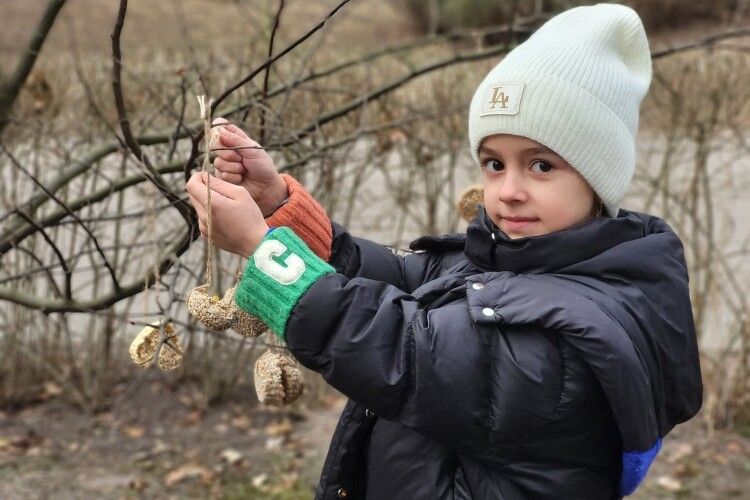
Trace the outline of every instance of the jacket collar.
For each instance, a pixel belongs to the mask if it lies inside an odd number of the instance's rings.
[[[464,252],[471,263],[483,272],[500,271],[510,271],[516,273],[543,273],[558,272],[569,266],[589,259],[621,243],[646,236],[645,223],[633,212],[621,209],[616,218],[602,217],[591,219],[562,230],[543,235],[512,239],[494,224],[487,214],[485,208],[481,207],[476,217],[472,220],[467,228]]]

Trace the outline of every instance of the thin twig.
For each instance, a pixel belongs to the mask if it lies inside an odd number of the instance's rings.
[[[274,43],[276,34],[280,24],[281,15],[285,6],[285,0],[279,0],[279,5],[274,19],[270,37],[267,58],[272,58]],[[271,65],[269,64],[265,69],[262,89],[261,94],[261,100],[264,101],[267,97]],[[266,133],[265,126],[265,108],[261,108],[260,113],[259,136],[258,142],[263,145]],[[247,111],[241,120],[244,122],[247,116]]]
[[[53,194],[47,191],[43,184],[24,168],[3,144],[0,142],[0,148],[17,168],[23,172],[27,176],[54,201],[70,216],[74,218],[91,239],[102,259],[105,266],[109,272],[112,280],[115,291],[120,291],[120,286],[116,274],[109,262],[106,256],[102,250],[97,238],[91,231],[65,203]],[[19,212],[21,215],[23,212]]]

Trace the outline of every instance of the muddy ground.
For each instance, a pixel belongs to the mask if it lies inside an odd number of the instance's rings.
[[[344,402],[341,396],[332,392],[324,397],[319,407],[310,408],[303,404],[278,409],[260,406],[251,387],[228,402],[204,411],[195,407],[197,389],[183,388],[170,392],[158,380],[144,383],[124,401],[108,411],[92,416],[85,415],[56,398],[14,413],[0,413],[0,499],[86,499],[259,498],[297,499],[310,498],[318,479],[323,458]]]

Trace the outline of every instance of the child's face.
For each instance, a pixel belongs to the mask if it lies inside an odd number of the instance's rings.
[[[480,145],[479,156],[484,182],[484,206],[491,220],[512,239],[529,236],[537,236],[568,228],[593,216],[595,193],[585,179],[565,160],[541,144],[526,137],[504,134],[497,134],[485,138]],[[513,221],[520,217],[525,221]]]

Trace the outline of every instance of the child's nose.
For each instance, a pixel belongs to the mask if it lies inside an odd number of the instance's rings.
[[[506,168],[506,171],[500,182],[502,183],[499,193],[499,197],[503,202],[508,203],[522,201],[526,201],[527,195],[523,175],[516,170],[518,169]]]

